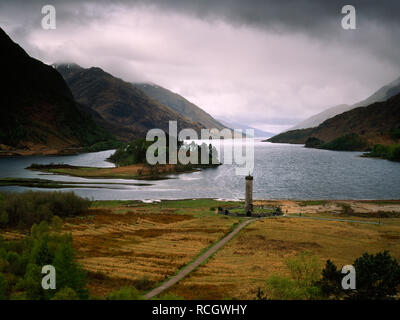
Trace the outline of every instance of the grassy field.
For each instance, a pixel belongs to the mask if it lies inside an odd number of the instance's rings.
[[[286,274],[285,259],[294,256],[303,251],[310,251],[320,259],[322,265],[329,258],[340,267],[345,264],[350,264],[365,251],[372,253],[388,249],[392,256],[400,261],[400,201],[277,201],[255,201],[256,205],[281,206],[286,215],[297,215],[302,211],[302,216],[350,219],[374,222],[381,221],[378,225],[283,217],[262,219],[251,223],[224,247],[187,277],[166,292],[190,299],[254,299],[259,287],[263,287],[267,278],[274,273]],[[216,214],[214,209],[220,206],[226,208],[240,206],[242,202],[224,202],[206,199],[143,203],[139,201],[95,201],[86,215],[66,219],[63,226],[63,232],[72,232],[78,260],[89,273],[89,288],[91,295],[101,298],[123,286],[133,285],[144,293],[166,280],[231,231],[240,222],[239,218]],[[16,230],[2,230],[1,234],[7,239],[22,237]],[[381,218],[379,212],[384,212],[388,218]]]
[[[380,251],[389,250],[393,257],[400,261],[400,218],[389,218],[382,220],[382,225],[377,225],[280,217],[260,220],[252,223],[234,239],[213,256],[210,260],[182,281],[169,290],[169,293],[175,294],[188,299],[255,299],[259,287],[264,288],[267,277],[273,274],[287,274],[285,259],[296,255],[303,251],[310,251],[319,258],[322,266],[328,258],[332,260],[340,267],[351,263],[364,252],[374,253]],[[374,219],[357,217],[357,220],[370,221]],[[310,216],[319,216],[314,213],[310,213]]]
[[[158,283],[173,275],[181,268],[191,261],[203,251],[230,231],[234,225],[240,222],[238,218],[227,217],[215,214],[210,208],[218,204],[215,200],[187,200],[183,201],[169,201],[153,204],[146,204],[134,201],[115,201],[95,202],[88,216],[71,219],[64,225],[64,230],[72,233],[74,240],[74,244],[78,252],[78,260],[89,273],[89,288],[91,293],[99,297],[103,297],[108,293],[124,285],[134,285],[143,292],[152,288]]]
[[[118,167],[106,168],[88,167],[65,165],[55,164],[43,165],[33,164],[26,169],[37,171],[85,178],[114,179],[145,179],[147,180],[165,178],[165,175],[191,172],[200,170],[187,166],[187,168],[170,164],[151,166],[143,164],[137,164]]]

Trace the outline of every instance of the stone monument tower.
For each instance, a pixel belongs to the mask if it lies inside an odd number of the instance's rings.
[[[251,176],[250,174],[244,179],[246,180],[245,199],[245,209],[246,215],[251,215],[253,211],[253,197],[252,199],[253,191],[253,176]]]

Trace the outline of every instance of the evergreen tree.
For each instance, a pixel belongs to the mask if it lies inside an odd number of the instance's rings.
[[[57,288],[59,289],[68,287],[74,290],[78,294],[79,298],[84,299],[88,298],[88,293],[85,288],[86,282],[86,272],[76,263],[75,258],[74,251],[72,243],[72,238],[69,234],[64,240],[57,249],[54,260],[53,264],[56,269]]]
[[[337,270],[337,266],[330,260],[327,260],[324,268],[322,272],[322,277],[316,284],[320,287],[323,294],[326,298],[332,297],[336,298],[340,297],[343,293],[341,285],[341,281],[343,276],[339,270]]]
[[[384,251],[376,254],[376,255],[365,253],[359,258],[355,260],[354,264],[353,264],[356,270],[357,288],[354,292],[350,291],[350,299],[392,299],[397,295],[400,282],[400,265],[395,259],[391,257],[388,251]]]

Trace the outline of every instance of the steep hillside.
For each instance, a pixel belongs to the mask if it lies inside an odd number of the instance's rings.
[[[0,100],[1,115],[0,120],[0,155],[21,154],[57,153],[67,149],[83,147],[112,137],[92,121],[90,115],[82,111],[74,99],[67,85],[60,74],[52,67],[32,58],[18,45],[11,40],[0,27],[0,65],[2,81]]]
[[[345,145],[347,150],[365,150],[375,144],[389,145],[397,142],[400,129],[400,93],[384,102],[378,102],[365,107],[359,107],[336,116],[327,120],[317,127],[306,129],[286,132],[271,138],[267,141],[273,142],[304,143],[308,141],[308,145],[312,147],[317,147],[326,144],[325,147],[329,149],[342,150],[341,146]]]
[[[288,131],[274,136],[264,141],[268,142],[279,143],[301,144],[304,144],[313,132],[314,128],[308,128],[306,129],[301,129]]]
[[[74,64],[60,64],[55,66],[57,70],[61,73],[71,89],[74,96],[78,102],[96,112],[102,118],[94,117],[94,120],[106,128],[121,140],[128,141],[145,136],[148,130],[155,128],[159,128],[168,131],[168,120],[176,120],[178,123],[178,130],[185,128],[192,128],[198,131],[205,126],[185,118],[173,110],[161,104],[148,96],[142,91],[132,84],[115,77],[99,68],[95,67],[85,69]]]
[[[144,83],[134,83],[135,86],[141,90],[146,94],[165,106],[169,107],[177,112],[183,116],[193,121],[201,123],[205,127],[209,129],[215,128],[220,130],[226,127],[222,123],[214,119],[213,117],[197,106],[178,94],[159,86],[154,84]]]
[[[364,100],[352,105],[347,105],[345,104],[332,107],[305,120],[290,129],[291,130],[301,129],[315,127],[317,126],[326,120],[344,112],[360,107],[364,107],[376,102],[381,102],[385,101],[394,96],[400,93],[400,76],[399,78],[381,88],[369,97]]]

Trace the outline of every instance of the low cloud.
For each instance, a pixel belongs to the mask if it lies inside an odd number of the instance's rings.
[[[358,30],[344,31],[340,25],[342,1],[254,1],[250,4],[242,1],[116,1],[111,5],[104,1],[89,2],[81,1],[53,1],[57,11],[57,30],[41,30],[41,6],[48,3],[17,1],[3,1],[0,7],[0,25],[30,54],[48,63],[59,62],[74,62],[86,67],[97,66],[129,82],[154,82],[184,96],[217,118],[230,119],[277,133],[330,106],[345,103],[351,104],[363,99],[377,89],[400,75],[398,1],[384,1],[384,7],[374,1],[353,1],[358,13]]]

